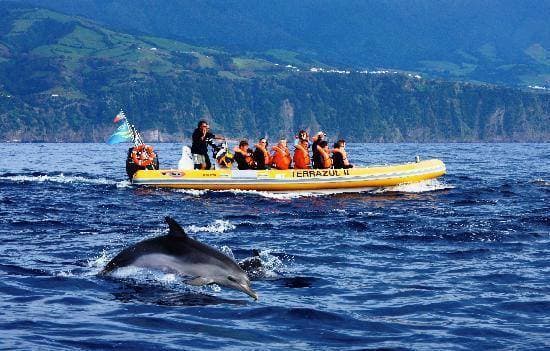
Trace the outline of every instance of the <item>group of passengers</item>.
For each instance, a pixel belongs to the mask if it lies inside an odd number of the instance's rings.
[[[342,139],[333,144],[333,149],[329,149],[325,133],[319,132],[311,139],[306,131],[301,130],[296,138],[294,153],[292,157],[285,138],[281,138],[276,145],[269,148],[267,138],[260,138],[253,151],[247,140],[241,140],[234,150],[234,159],[239,170],[246,170],[253,169],[257,170],[274,169],[286,170],[291,168],[298,169],[343,169],[352,168],[345,150],[346,142]],[[195,169],[211,169],[207,146],[213,139],[224,139],[220,136],[216,136],[209,131],[209,124],[205,121],[200,121],[192,136],[193,143],[191,150]],[[310,158],[310,148],[312,154]]]

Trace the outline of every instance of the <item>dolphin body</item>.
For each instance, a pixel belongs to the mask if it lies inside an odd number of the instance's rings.
[[[262,259],[261,261],[259,249],[252,249],[253,256],[244,259],[238,262],[239,267],[245,271],[250,279],[254,279],[262,277],[265,274]]]
[[[257,301],[259,295],[250,288],[250,281],[246,273],[233,259],[205,244],[193,239],[186,234],[181,226],[173,219],[165,216],[165,220],[169,226],[169,234],[145,240],[126,248],[114,257],[99,274],[108,274],[114,270],[126,266],[133,266],[156,269],[166,272],[171,272],[192,278],[185,283],[192,285],[199,286],[211,284],[216,284],[238,290],[247,294]]]

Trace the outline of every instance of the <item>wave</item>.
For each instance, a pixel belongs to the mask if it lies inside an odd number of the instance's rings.
[[[408,193],[421,193],[435,191],[452,189],[456,188],[453,185],[447,184],[437,179],[432,179],[419,182],[392,186],[374,190],[372,193],[375,194],[391,192]]]
[[[176,189],[175,192],[186,194],[197,197],[199,197],[205,194],[209,191],[205,190],[201,190],[185,189]]]
[[[541,178],[540,178],[532,181],[533,184],[541,186],[546,187],[550,186],[550,181],[545,180]]]
[[[218,233],[223,233],[234,229],[237,227],[229,221],[221,220],[215,220],[213,223],[206,226],[199,226],[193,225],[186,227],[186,230],[191,233],[203,232]]]
[[[119,188],[127,188],[131,187],[131,182],[128,180],[124,180],[122,181],[116,182],[116,187]]]
[[[104,178],[90,178],[82,176],[72,175],[65,176],[62,172],[61,174],[53,175],[44,174],[40,175],[6,175],[0,176],[0,181],[8,181],[18,183],[23,183],[36,182],[40,183],[49,182],[53,183],[74,184],[81,184],[104,185],[117,185],[119,188],[119,183],[122,184],[125,182],[119,182],[112,180]]]
[[[277,200],[289,200],[307,197],[317,197],[351,193],[359,193],[363,192],[371,194],[378,194],[390,192],[411,193],[419,193],[451,189],[456,188],[452,185],[448,184],[435,179],[414,183],[381,188],[375,188],[369,187],[365,188],[333,189],[309,191],[292,191],[292,192],[278,191],[237,190],[239,189],[227,190],[184,190],[180,189],[175,191],[199,197],[208,193],[217,194],[229,194],[236,195],[255,196]]]
[[[237,195],[249,195],[258,196],[270,199],[281,200],[289,200],[297,198],[315,196],[319,195],[312,192],[301,191],[293,192],[285,192],[267,191],[245,190],[240,190],[234,189],[236,190],[226,190],[214,191],[217,193],[229,193]]]

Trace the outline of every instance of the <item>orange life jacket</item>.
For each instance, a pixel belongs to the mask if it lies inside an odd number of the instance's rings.
[[[289,149],[285,147],[273,146],[272,149],[274,152],[271,158],[272,162],[272,167],[282,170],[286,170],[289,169],[292,160]]]
[[[310,167],[310,157],[307,149],[306,149],[300,145],[295,145],[295,150],[293,159],[294,163],[294,167],[297,169],[309,169]]]

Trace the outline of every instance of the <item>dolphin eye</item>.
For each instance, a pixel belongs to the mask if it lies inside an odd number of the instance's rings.
[[[236,279],[231,276],[228,276],[227,278],[228,280],[233,282],[237,282]]]

